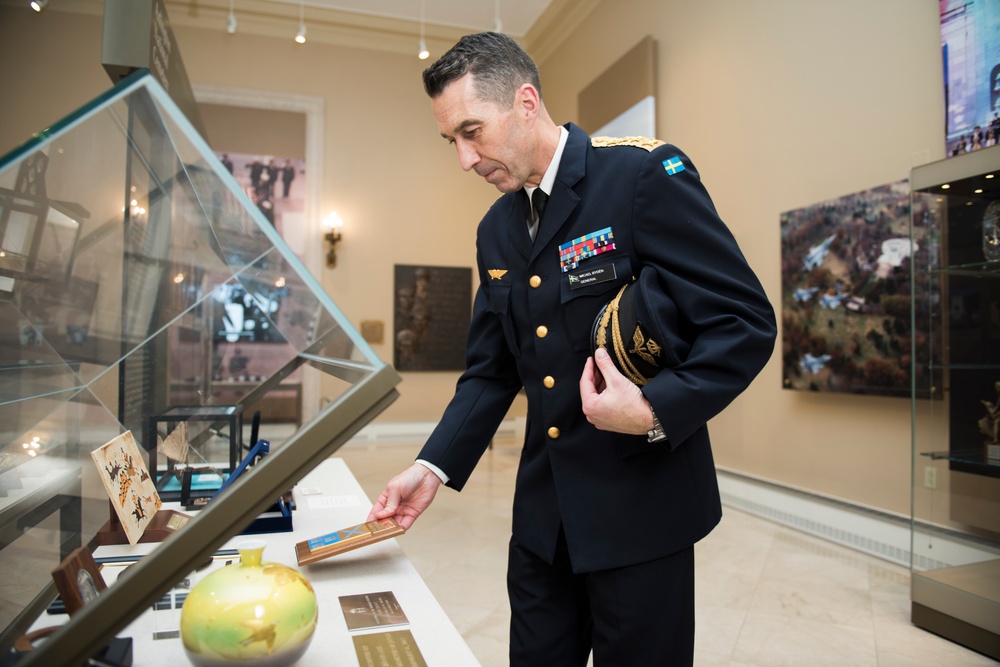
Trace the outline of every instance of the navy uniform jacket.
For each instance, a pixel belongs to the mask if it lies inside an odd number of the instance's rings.
[[[527,199],[519,192],[498,198],[479,225],[477,240],[479,283],[467,345],[467,369],[459,380],[455,395],[419,456],[441,468],[450,477],[449,486],[461,490],[522,386],[528,398],[527,429],[516,482],[512,534],[521,545],[551,563],[562,524],[574,572],[587,572],[644,562],[686,548],[707,534],[721,518],[721,505],[706,423],[745,389],[771,356],[775,335],[774,313],[760,284],[713,205],[690,160],[674,146],[645,147],[627,145],[596,147],[581,129],[569,123],[569,137],[534,245],[525,226]],[[670,439],[650,444],[645,437],[596,430],[582,413],[579,382],[590,348],[592,326],[600,307],[645,266],[655,267],[659,282],[677,304],[677,335],[691,347],[675,366],[663,369],[642,388]],[[559,245],[611,226],[616,249],[581,261],[575,271],[561,272]],[[599,268],[606,281],[571,287],[570,274]]]

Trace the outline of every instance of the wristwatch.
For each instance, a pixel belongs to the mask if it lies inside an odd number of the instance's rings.
[[[650,408],[653,419],[653,428],[647,431],[647,441],[650,443],[659,442],[667,440],[667,437],[661,424],[651,405]]]

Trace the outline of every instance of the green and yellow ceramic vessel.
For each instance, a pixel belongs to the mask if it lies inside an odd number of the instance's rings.
[[[249,667],[282,667],[294,664],[306,651],[314,633],[318,616],[316,596],[308,580],[295,569],[281,564],[261,561],[265,543],[259,539],[239,543],[240,562],[226,566],[208,575],[193,588],[182,607],[180,629],[184,648],[191,662],[198,667],[232,667],[237,664]]]

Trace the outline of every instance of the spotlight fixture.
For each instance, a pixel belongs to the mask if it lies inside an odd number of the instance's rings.
[[[300,0],[300,18],[298,31],[295,37],[295,41],[300,44],[304,44],[306,41],[306,27],[304,21],[304,0]]]
[[[420,37],[418,54],[418,58],[425,61],[429,56],[429,52],[426,46],[425,37],[425,0],[421,0],[420,7]]]
[[[226,30],[228,34],[235,34],[237,30],[238,24],[234,11],[234,6],[235,0],[230,0],[230,10],[229,15],[227,19]]]
[[[30,5],[33,10],[37,12],[43,11],[48,4],[49,0],[31,0]]]

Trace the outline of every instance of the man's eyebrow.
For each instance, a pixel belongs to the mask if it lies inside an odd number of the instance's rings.
[[[450,135],[442,132],[441,136],[446,139],[451,139],[455,135],[459,134],[468,127],[473,125],[477,125],[482,123],[482,121],[477,119],[468,119],[463,121],[453,130],[453,134]]]

